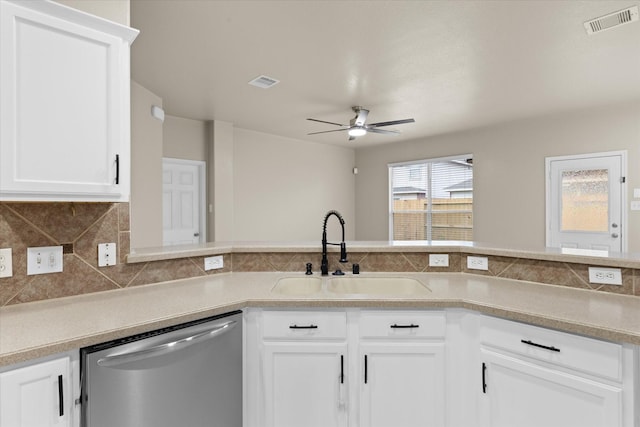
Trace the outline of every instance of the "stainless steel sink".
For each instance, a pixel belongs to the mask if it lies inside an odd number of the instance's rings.
[[[382,295],[421,295],[430,293],[430,289],[418,280],[412,278],[400,277],[342,277],[338,278],[332,278],[328,281],[327,290],[328,292],[340,294],[359,294]]]
[[[322,288],[322,279],[317,277],[289,277],[285,278],[280,278],[272,290],[272,292],[284,295],[308,295],[320,292]]]

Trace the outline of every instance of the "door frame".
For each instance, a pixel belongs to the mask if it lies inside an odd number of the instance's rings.
[[[622,184],[626,184],[627,168],[627,150],[621,150],[619,151],[613,151],[593,153],[571,155],[548,157],[545,158],[545,245],[550,248],[551,234],[551,220],[552,216],[551,207],[551,161],[578,160],[603,157],[612,157],[619,156],[621,164],[620,169],[621,177],[625,178]],[[624,185],[620,193],[620,203],[621,221],[622,225],[621,230],[621,252],[628,252],[628,226],[627,199],[627,189]]]
[[[163,168],[166,163],[196,166],[198,170],[199,190],[199,226],[200,230],[199,243],[205,243],[207,234],[207,221],[206,208],[207,204],[206,199],[206,162],[204,161],[183,159],[176,158],[164,157],[162,159]]]

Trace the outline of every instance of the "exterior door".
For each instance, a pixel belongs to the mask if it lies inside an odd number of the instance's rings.
[[[625,227],[623,215],[624,187],[623,170],[626,152],[616,152],[574,157],[547,158],[547,246],[554,247],[584,249],[617,252],[626,250]]]
[[[199,162],[164,158],[163,163],[163,245],[169,245],[202,243],[205,234],[204,225],[204,199],[203,190],[204,162]]]

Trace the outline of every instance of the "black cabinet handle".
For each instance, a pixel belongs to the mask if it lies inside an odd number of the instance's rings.
[[[58,379],[58,384],[59,404],[59,415],[60,417],[64,416],[64,399],[63,380],[63,376],[59,374]]]
[[[299,326],[294,324],[289,326],[290,329],[318,329],[318,326],[316,325],[310,324],[312,325],[305,325]]]
[[[120,155],[116,154],[116,160],[115,158],[116,167],[116,171],[115,184],[118,185],[119,185],[119,175],[120,169],[119,160],[119,156]]]
[[[368,382],[368,357],[366,354],[364,357],[364,383],[367,384]]]
[[[344,384],[344,355],[341,355],[340,358],[340,383],[343,384]]]
[[[392,324],[394,325],[390,325],[390,328],[397,329],[404,329],[415,328],[419,328],[419,325],[414,324],[404,325]]]
[[[550,351],[559,352],[560,352],[560,349],[553,346],[548,346],[536,343],[529,340],[521,340],[522,343],[532,346],[545,349]]]
[[[482,388],[483,394],[486,394],[487,385],[486,382],[486,365],[483,361],[482,366]]]

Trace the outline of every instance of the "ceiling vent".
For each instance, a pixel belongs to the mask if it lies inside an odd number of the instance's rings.
[[[257,77],[249,82],[249,84],[260,88],[266,89],[271,87],[279,83],[280,81],[276,79],[264,75],[260,75],[262,76]]]
[[[587,34],[591,35],[599,32],[613,28],[618,26],[636,21],[638,21],[638,6],[634,6],[629,8],[603,16],[586,22],[584,24]]]

